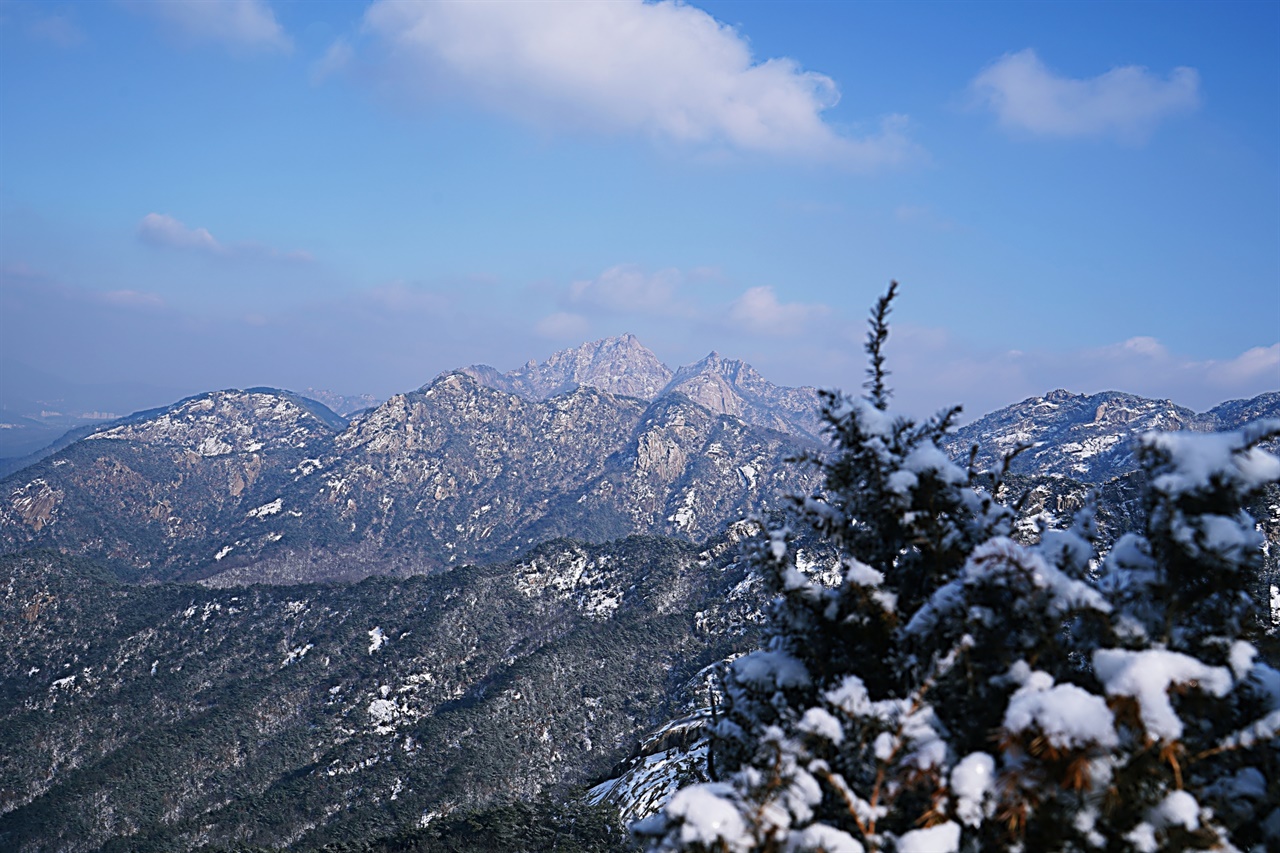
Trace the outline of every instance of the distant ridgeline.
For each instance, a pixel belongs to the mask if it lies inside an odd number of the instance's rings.
[[[815,473],[785,461],[817,447],[817,395],[813,389],[778,388],[741,362],[710,356],[673,374],[631,336],[592,343],[505,375],[481,366],[453,372],[346,421],[315,401],[268,389],[212,392],[98,428],[4,480],[0,517],[0,550],[50,547],[100,560],[124,580],[206,579],[216,585],[349,579],[375,574],[420,574],[456,564],[510,559],[539,542],[565,534],[596,543],[634,534],[659,534],[699,542],[722,531],[727,522],[772,509],[783,495],[811,490]]]
[[[82,431],[0,482],[0,743],[0,850],[311,849],[339,841],[353,849],[495,849],[522,837],[530,849],[611,849],[624,843],[616,806],[592,806],[578,796],[586,786],[625,773],[627,818],[649,813],[684,773],[700,725],[667,722],[698,719],[715,664],[757,645],[764,601],[738,544],[756,529],[748,518],[778,514],[820,486],[820,468],[794,460],[825,448],[815,389],[775,387],[745,363],[712,355],[673,372],[630,335],[587,344],[507,373],[473,365],[347,418],[306,397],[271,389],[214,392]],[[1144,511],[1131,438],[1150,429],[1225,430],[1280,413],[1280,392],[1228,403],[1203,414],[1126,394],[1077,395],[1056,391],[988,415],[953,433],[943,449],[964,465],[975,442],[981,469],[1019,443],[1028,445],[1006,477],[1012,495],[1025,495],[1016,535],[1034,542],[1045,528],[1063,528],[1095,490],[1102,546],[1140,525]],[[1250,507],[1270,545],[1257,595],[1279,582],[1280,496],[1274,487]],[[805,572],[831,572],[832,550],[801,540]]]

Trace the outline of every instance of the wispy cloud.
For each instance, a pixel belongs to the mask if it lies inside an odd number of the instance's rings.
[[[26,31],[31,38],[50,43],[65,49],[73,48],[85,42],[86,37],[84,32],[68,13],[57,13],[34,18],[27,24]]]
[[[293,43],[277,20],[270,6],[260,0],[152,0],[152,2],[134,2],[129,4],[131,8],[157,19],[183,37],[192,40],[219,43],[237,49],[283,52],[292,51]]]
[[[138,237],[144,242],[153,246],[221,254],[226,251],[206,228],[190,228],[177,219],[167,214],[149,213],[140,222],[137,229]]]
[[[568,300],[571,305],[610,312],[658,315],[688,313],[691,309],[680,299],[679,288],[685,276],[677,269],[665,269],[650,273],[634,265],[624,264],[611,267],[592,279],[575,281],[569,287]]]
[[[830,309],[823,304],[794,302],[784,303],[779,301],[772,287],[758,286],[749,289],[730,306],[728,316],[730,321],[753,333],[776,337],[788,337],[804,333],[813,321],[828,314]]]
[[[535,323],[534,332],[540,337],[555,341],[564,341],[577,343],[583,340],[588,336],[589,328],[589,322],[587,318],[579,314],[568,312],[555,312],[540,319]]]
[[[137,228],[137,235],[141,241],[154,247],[191,251],[217,256],[305,263],[310,263],[313,259],[308,252],[300,250],[283,251],[254,242],[244,242],[225,244],[216,239],[207,229],[190,227],[171,215],[152,212],[143,217]]]
[[[893,217],[896,222],[907,225],[941,231],[955,231],[958,226],[954,221],[942,215],[931,205],[921,205],[901,204],[894,208]]]
[[[1092,372],[1094,384],[1103,380],[1121,383],[1121,390],[1182,386],[1213,391],[1211,396],[1223,399],[1231,396],[1252,395],[1248,389],[1261,386],[1280,391],[1280,344],[1253,347],[1229,359],[1197,360],[1174,352],[1154,337],[1139,336],[1111,345],[1083,351],[1075,355],[1085,376]]]
[[[1058,75],[1045,66],[1033,49],[1005,55],[973,79],[970,89],[979,102],[994,112],[1000,124],[1007,129],[1054,137],[1115,137],[1130,144],[1144,141],[1162,120],[1194,111],[1200,103],[1199,76],[1194,68],[1177,67],[1165,78],[1137,65],[1118,67],[1093,78],[1075,79]]]
[[[157,308],[164,305],[164,301],[158,294],[130,289],[124,289],[105,292],[101,296],[102,301],[111,305],[134,308]]]
[[[1201,411],[1229,399],[1254,396],[1265,391],[1280,389],[1280,343],[1251,347],[1229,358],[1199,359],[1178,352],[1155,338],[1140,335],[1116,343],[1065,352],[1041,350],[983,350],[955,339],[942,330],[899,324],[891,334],[888,348],[890,369],[903,400],[917,411],[962,402],[970,415],[979,415],[1001,406],[1060,387],[1079,394],[1116,390],[1174,402]]]
[[[376,311],[381,311],[408,316],[441,316],[452,310],[452,304],[447,294],[439,289],[428,286],[397,280],[369,289],[360,298]]]
[[[740,292],[718,269],[703,267],[686,270],[667,268],[651,272],[635,264],[621,264],[608,268],[595,277],[573,282],[557,297],[562,310],[540,320],[534,331],[544,337],[565,338],[571,329],[585,330],[588,320],[603,321],[607,325],[625,319],[629,331],[642,327],[687,328],[690,335],[704,334],[711,330],[732,336],[759,336],[776,339],[814,332],[820,320],[832,313],[829,305],[780,300],[772,286],[755,286]]]
[[[323,56],[311,65],[311,79],[313,83],[320,83],[332,76],[341,73],[351,62],[354,56],[354,52],[349,41],[344,38],[339,38],[332,43]]]
[[[645,3],[640,0],[558,3],[407,3],[379,0],[365,14],[365,28],[386,42],[409,88],[435,95],[458,95],[545,126],[640,134],[667,141],[755,152],[836,160],[855,167],[874,168],[902,161],[914,153],[901,116],[886,118],[875,133],[859,137],[842,134],[825,121],[822,113],[840,100],[836,82],[785,57],[756,61],[744,36],[700,9],[678,2]]]

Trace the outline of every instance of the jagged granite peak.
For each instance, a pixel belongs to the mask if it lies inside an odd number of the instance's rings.
[[[1270,392],[1250,400],[1232,401],[1200,414],[1167,400],[1158,400],[1112,391],[1086,395],[1058,389],[993,412],[957,430],[944,447],[954,458],[967,460],[971,445],[980,447],[976,462],[981,469],[998,465],[1002,456],[1021,443],[1031,446],[1014,460],[1011,470],[1016,473],[1066,477],[1088,483],[1100,484],[1138,469],[1132,447],[1132,439],[1143,432],[1184,430],[1211,431],[1235,429],[1261,417],[1280,417],[1280,393]]]
[[[697,542],[719,533],[729,523],[783,505],[786,494],[808,494],[817,484],[817,471],[787,461],[816,446],[796,436],[760,428],[732,416],[713,412],[677,392],[660,396],[644,412],[627,444],[609,460],[603,473],[575,494],[570,492],[553,518],[558,528],[531,527],[536,538],[557,529],[572,536],[588,530],[591,540],[616,538],[634,530],[646,530]]]
[[[755,425],[816,439],[820,434],[819,399],[815,388],[785,388],[766,381],[752,366],[741,360],[724,358],[716,351],[699,361],[682,367],[673,373],[633,335],[625,334],[554,353],[545,363],[531,361],[519,369],[504,374],[487,365],[474,365],[460,370],[484,385],[531,399],[545,399],[580,385],[589,385],[612,394],[650,400],[671,392],[680,393],[715,413],[732,415]]]
[[[487,365],[475,365],[461,370],[484,384],[532,399],[545,399],[580,385],[589,385],[611,394],[653,400],[671,380],[672,372],[652,351],[642,345],[635,335],[627,334],[606,338],[554,353],[544,363],[530,361],[522,367],[504,374]]]
[[[741,360],[724,358],[714,350],[700,361],[681,367],[662,393],[677,391],[714,412],[729,414],[756,425],[817,439],[821,433],[820,402],[816,389],[809,387],[788,388],[775,385],[765,379],[752,366]]]

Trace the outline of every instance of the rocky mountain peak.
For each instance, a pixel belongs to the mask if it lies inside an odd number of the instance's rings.
[[[773,390],[782,390],[768,382],[750,365],[739,359],[726,358],[714,350],[702,359],[692,364],[681,367],[676,373],[669,387],[677,385],[694,376],[716,374],[731,384],[754,392],[768,394]]]
[[[185,399],[167,408],[141,412],[95,431],[85,438],[89,441],[121,440],[183,449],[204,456],[215,456],[235,452],[255,452],[267,446],[303,447],[315,437],[330,435],[345,426],[343,419],[316,401],[308,400],[290,392],[267,388],[253,388],[244,391],[233,389],[211,392]]]
[[[629,333],[621,336],[602,339],[553,354],[544,365],[544,373],[554,381],[563,377],[561,384],[569,382],[588,385],[613,394],[652,400],[670,380],[672,373],[651,350],[643,346],[635,336]]]
[[[672,377],[672,371],[664,364],[631,333],[606,338],[554,353],[545,362],[539,363],[531,360],[522,367],[504,374],[487,365],[473,365],[460,371],[489,386],[530,399],[541,400],[569,390],[578,385],[588,385],[610,394],[652,400],[662,391]]]
[[[593,387],[609,394],[652,401],[665,394],[678,393],[715,413],[736,416],[754,425],[816,439],[821,429],[817,392],[811,388],[784,388],[768,382],[753,367],[741,360],[726,358],[714,350],[702,359],[673,372],[633,335],[628,333],[556,352],[543,363],[531,361],[523,367],[504,374],[487,365],[473,365],[459,371],[485,386],[532,400],[544,400],[579,386]]]
[[[732,415],[759,426],[813,438],[819,435],[819,400],[813,388],[785,388],[770,383],[751,366],[742,360],[725,358],[714,350],[696,363],[680,367],[662,393],[679,393],[716,413]]]

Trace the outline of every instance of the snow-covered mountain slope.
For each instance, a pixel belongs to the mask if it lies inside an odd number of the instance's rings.
[[[727,524],[783,504],[787,495],[808,493],[817,483],[817,470],[787,462],[802,452],[820,450],[817,391],[774,386],[746,363],[714,354],[672,373],[632,335],[582,345],[507,374],[479,367],[454,372],[346,421],[318,403],[274,389],[213,392],[105,425],[0,482],[0,552],[47,546],[107,561],[124,577],[141,580],[200,579],[219,584],[351,579],[373,574],[418,574],[464,563],[510,559],[549,537],[569,535],[597,542],[633,534],[671,535],[694,543],[715,535]],[[1127,505],[1123,477],[1134,471],[1131,437],[1149,429],[1225,429],[1264,415],[1280,416],[1280,392],[1224,404],[1205,414],[1115,391],[1089,396],[1056,391],[985,416],[953,434],[944,449],[963,461],[972,442],[980,444],[979,466],[990,466],[1019,442],[1032,444],[1012,468],[1033,492],[1027,526],[1069,517],[1092,484],[1116,494],[1102,514],[1106,530],[1123,530],[1137,508]]]
[[[584,786],[624,759],[655,720],[683,714],[691,698],[678,689],[711,663],[759,640],[750,634],[691,629],[744,578],[736,550],[723,540],[707,551],[668,539],[634,537],[604,546],[549,542],[520,561],[404,579],[372,578],[357,584],[217,589],[169,583],[140,586],[117,583],[91,565],[49,551],[0,559],[0,849],[18,851],[142,850],[253,849],[312,850],[389,835],[471,808]]]
[[[484,386],[465,373],[453,373],[418,391],[396,396],[348,424],[330,413],[328,421],[297,404],[297,398],[276,392],[216,392],[96,432],[5,480],[0,511],[0,550],[10,551],[49,546],[111,562],[123,577],[151,580],[218,577],[219,584],[354,578],[372,574],[417,574],[468,562],[507,559],[550,537],[568,535],[596,542],[644,532],[702,542],[734,521],[777,504],[785,494],[809,490],[815,473],[786,462],[810,445],[804,440],[710,411],[677,392],[646,401],[584,386],[538,401]]]
[[[1166,400],[1154,400],[1115,391],[1086,395],[1057,390],[993,412],[957,430],[944,447],[955,459],[967,459],[971,446],[978,444],[977,464],[984,469],[998,465],[1001,457],[1020,445],[1030,445],[1014,462],[1011,470],[1021,474],[1065,477],[1097,485],[1137,469],[1131,440],[1142,432],[1175,430],[1216,431],[1232,429],[1262,417],[1280,417],[1280,392],[1270,392],[1249,400],[1232,401],[1199,414]]]

